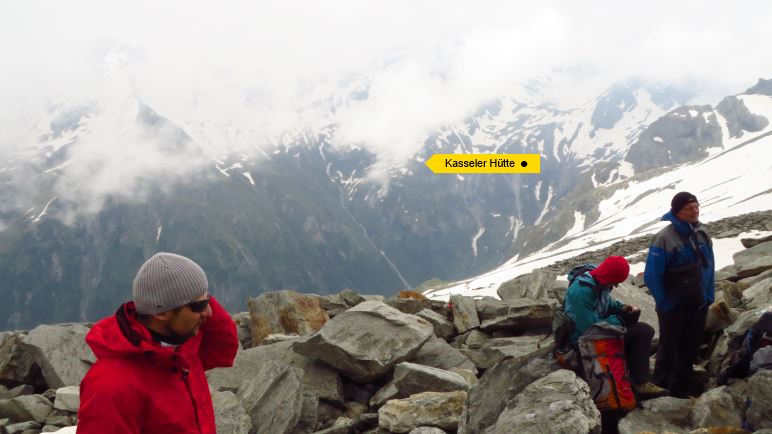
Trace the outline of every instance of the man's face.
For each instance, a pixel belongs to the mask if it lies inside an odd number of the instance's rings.
[[[167,330],[178,336],[191,337],[197,335],[201,325],[209,319],[212,314],[211,307],[207,306],[203,311],[198,313],[193,311],[189,305],[185,305],[172,312],[169,319],[166,323]],[[208,294],[204,294],[191,303],[208,299]]]
[[[699,204],[696,202],[692,202],[687,204],[677,213],[676,217],[684,221],[691,223],[697,223],[699,218]]]

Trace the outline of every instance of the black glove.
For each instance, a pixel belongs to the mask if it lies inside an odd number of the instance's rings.
[[[629,327],[638,322],[640,317],[641,311],[637,310],[635,311],[623,311],[618,314],[617,315],[623,323],[625,327]]]

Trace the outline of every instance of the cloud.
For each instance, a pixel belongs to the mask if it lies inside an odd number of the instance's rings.
[[[0,5],[0,156],[5,162],[40,139],[35,133],[46,129],[47,115],[53,105],[110,100],[115,108],[122,97],[136,97],[189,133],[199,146],[212,152],[253,150],[285,131],[323,125],[333,119],[339,123],[335,141],[364,145],[390,161],[409,158],[430,131],[462,120],[479,105],[499,96],[523,96],[522,83],[534,77],[549,77],[550,86],[534,97],[567,108],[585,104],[615,82],[635,78],[690,88],[697,96],[697,103],[714,103],[725,95],[740,92],[772,72],[772,57],[759,54],[758,47],[772,38],[772,28],[766,23],[772,4],[735,5],[714,1],[655,2],[633,5],[610,1],[586,3],[548,1],[533,5],[501,1],[462,2],[404,1],[374,3],[349,0],[318,2],[234,2],[223,8],[197,1],[133,2],[118,5],[95,1],[48,2],[36,1]],[[113,192],[138,192],[144,179],[181,167],[180,175],[199,164],[195,156],[167,155],[155,148],[160,144],[111,120],[95,126],[90,139],[71,149],[81,157],[65,170],[59,194],[98,187],[98,198]],[[334,116],[323,101],[359,80],[369,85],[366,99],[337,101]],[[103,171],[87,176],[90,167],[110,168],[110,175]],[[84,178],[100,181],[83,187]]]

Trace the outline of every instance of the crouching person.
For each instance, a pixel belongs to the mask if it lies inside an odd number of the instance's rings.
[[[133,284],[133,300],[120,306],[114,316],[101,320],[91,329],[85,340],[98,359],[81,382],[77,434],[120,434],[184,433],[216,434],[213,406],[205,372],[211,368],[232,366],[239,344],[235,325],[229,315],[208,292],[208,282],[204,271],[190,259],[170,253],[157,253],[141,266]]]
[[[611,291],[629,276],[629,265],[625,258],[620,256],[609,256],[596,268],[586,267],[589,271],[579,270],[569,274],[570,284],[566,293],[564,309],[566,314],[574,323],[575,329],[570,338],[571,344],[576,346],[580,338],[593,324],[604,323],[627,328],[624,337],[625,358],[633,389],[640,398],[648,398],[665,395],[668,391],[649,382],[649,359],[654,330],[650,325],[638,321],[640,314],[640,309],[634,306],[624,304],[610,297]]]

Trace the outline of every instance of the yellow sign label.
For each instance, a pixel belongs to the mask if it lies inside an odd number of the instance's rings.
[[[525,174],[540,174],[540,154],[434,154],[425,163],[433,173],[471,173],[492,174],[496,173]]]

